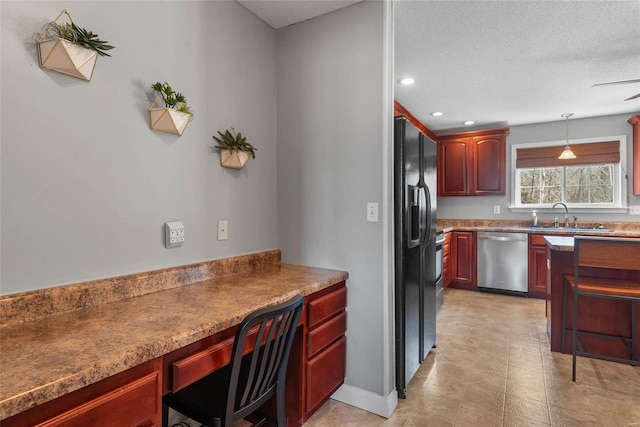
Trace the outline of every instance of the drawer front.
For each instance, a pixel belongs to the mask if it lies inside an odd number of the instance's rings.
[[[55,427],[59,426],[72,427],[84,427],[93,425],[128,426],[147,426],[154,425],[160,414],[158,390],[160,386],[159,372],[154,372],[70,410],[42,423],[37,424],[37,427]]]
[[[194,354],[172,363],[172,391],[175,392],[185,387],[228,364],[229,364],[233,347],[234,338],[232,337]]]
[[[346,288],[342,288],[308,303],[308,328],[311,329],[317,326],[324,321],[342,310],[344,310],[346,306]]]
[[[545,246],[545,244],[544,235],[538,234],[529,234],[529,237],[530,245],[537,246]]]
[[[343,312],[307,334],[307,357],[310,358],[344,334],[346,330],[346,312]]]
[[[307,363],[306,406],[307,413],[315,411],[339,386],[343,384],[345,375],[346,339],[343,337]]]

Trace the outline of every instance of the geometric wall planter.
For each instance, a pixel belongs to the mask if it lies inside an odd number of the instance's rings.
[[[71,16],[67,11],[63,10],[54,21],[47,24],[46,29],[37,42],[39,64],[41,68],[63,73],[89,82],[93,75],[98,55],[110,56],[106,51],[114,48],[98,38],[97,34],[75,25]],[[69,22],[61,23],[57,22],[66,14]]]
[[[55,39],[38,40],[38,47],[39,60],[41,68],[59,72],[88,81],[92,78],[98,54],[94,51],[61,38],[53,38]]]
[[[169,107],[158,107],[156,104],[160,95],[157,95],[150,107],[148,111],[149,121],[149,127],[153,130],[178,135],[182,135],[188,123],[192,119],[193,115],[179,111]]]
[[[241,169],[249,159],[250,154],[246,152],[237,150],[228,150],[220,149],[220,162],[221,166],[229,168],[237,169]]]
[[[238,134],[232,126],[230,132],[228,128],[224,133],[218,130],[218,136],[213,136],[213,139],[218,143],[213,148],[220,150],[220,162],[221,166],[236,169],[241,169],[249,159],[250,156],[255,159],[255,152],[257,149],[247,142],[247,137],[242,135],[239,131]]]

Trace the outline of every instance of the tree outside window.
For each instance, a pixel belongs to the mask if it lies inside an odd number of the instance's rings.
[[[610,164],[602,165],[585,165],[558,167],[518,168],[518,181],[520,192],[520,205],[536,205],[551,204],[561,201],[570,204],[612,204],[614,200],[614,165]]]

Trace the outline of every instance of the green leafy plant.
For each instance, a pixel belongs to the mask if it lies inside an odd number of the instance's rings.
[[[103,56],[112,56],[105,52],[114,48],[114,46],[108,45],[108,41],[103,41],[98,38],[98,34],[94,34],[93,32],[77,26],[74,22],[59,24],[55,22],[51,22],[46,25],[46,31],[50,31],[56,37],[58,37],[92,50]]]
[[[161,83],[162,82],[157,82],[152,85],[152,89],[160,94],[164,102],[165,106],[190,115],[192,118],[193,114],[191,109],[187,105],[187,101],[185,96],[179,92],[175,92],[167,82]]]
[[[248,153],[255,159],[255,152],[257,149],[247,142],[247,138],[243,136],[239,131],[237,134],[235,130],[232,126],[231,133],[228,129],[224,132],[217,131],[220,137],[213,136],[213,139],[219,144],[214,147],[223,150],[229,150],[231,151],[236,150]]]

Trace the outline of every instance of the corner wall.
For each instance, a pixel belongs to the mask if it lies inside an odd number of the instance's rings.
[[[0,293],[7,294],[233,256],[277,247],[276,168],[276,32],[235,1],[139,1],[43,2],[1,1],[1,15],[1,228]],[[39,68],[35,43],[43,25],[54,19],[66,7],[78,25],[94,31],[114,45],[111,58],[100,57],[91,83]],[[196,115],[181,137],[149,131],[146,113],[153,97],[150,86],[156,81],[167,81],[185,96]],[[233,126],[258,148],[257,157],[239,171],[221,168],[211,135]],[[187,239],[181,248],[165,249],[163,223],[182,219]],[[229,219],[229,240],[216,241],[217,219]]]
[[[391,151],[392,89],[389,83],[392,75],[390,2],[365,1],[340,10],[278,30],[278,236],[284,262],[345,270],[349,272],[347,318],[347,368],[345,384],[333,397],[387,417],[396,405],[393,377],[392,295],[389,291],[389,228],[392,221],[389,203],[390,173],[388,156]],[[380,222],[366,222],[366,202],[379,202]]]

